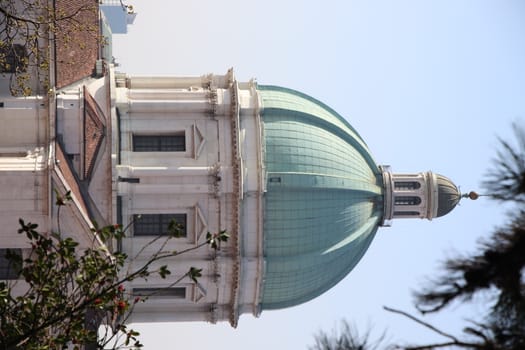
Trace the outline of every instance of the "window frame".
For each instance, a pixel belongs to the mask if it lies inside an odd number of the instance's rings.
[[[132,134],[132,152],[187,152],[187,140],[185,131],[179,131],[179,132],[164,134]]]
[[[153,287],[136,287],[132,288],[132,293],[134,297],[147,298],[151,300],[169,300],[173,299],[180,300],[188,300],[188,290],[187,286],[175,286],[165,288],[161,287],[157,288]]]
[[[147,237],[167,235],[168,224],[173,220],[183,225],[182,233],[177,237],[182,238],[188,238],[188,213],[145,213],[143,214],[133,214],[133,235],[136,237]],[[146,228],[147,225],[158,225],[157,229]],[[150,220],[149,223],[145,221]]]

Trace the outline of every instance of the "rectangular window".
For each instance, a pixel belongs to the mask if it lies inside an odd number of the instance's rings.
[[[133,295],[140,297],[145,297],[157,299],[186,299],[186,287],[173,287],[169,288],[133,288]]]
[[[20,266],[17,266],[17,264],[13,264],[9,259],[7,259],[6,255],[9,250],[11,254],[15,254],[21,257],[22,253],[21,249],[4,249],[0,249],[0,280],[17,279],[19,275]]]
[[[183,132],[181,133],[165,135],[133,135],[133,152],[182,152],[186,151],[186,142],[185,133]]]
[[[136,214],[134,217],[133,228],[134,236],[150,236],[165,235],[169,233],[170,224],[173,220],[177,224],[179,237],[187,237],[187,214]]]

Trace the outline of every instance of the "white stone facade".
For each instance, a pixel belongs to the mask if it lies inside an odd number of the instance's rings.
[[[152,296],[148,302],[137,305],[132,321],[176,321],[205,320],[211,322],[228,319],[235,326],[240,313],[250,311],[257,315],[262,274],[262,209],[263,179],[261,126],[259,118],[259,102],[254,83],[238,84],[230,70],[225,76],[181,77],[129,77],[118,74],[116,93],[116,114],[112,130],[120,136],[114,146],[116,163],[113,176],[114,185],[115,221],[120,220],[124,226],[129,225],[130,236],[122,241],[122,250],[141,264],[159,249],[182,251],[206,242],[206,234],[226,230],[231,236],[229,241],[222,244],[218,251],[203,247],[161,263],[170,265],[172,273],[169,279],[152,278],[147,281],[135,281],[127,288],[166,288],[193,266],[203,270],[199,283],[194,283],[188,278],[175,287],[185,287],[185,292],[172,298]],[[137,222],[155,214],[184,215],[186,222],[186,236],[172,239],[164,246],[161,240],[144,248],[153,237],[134,232]],[[151,141],[156,138],[171,137],[179,143],[175,148],[167,150],[148,151],[139,150],[138,138],[145,136]]]
[[[185,274],[191,265],[202,270],[202,276],[197,284],[187,278],[176,285],[176,295],[152,296],[148,302],[137,305],[132,321],[228,321],[235,326],[241,313],[249,312],[257,315],[263,276],[262,235],[264,179],[262,133],[259,111],[260,102],[254,82],[237,83],[231,70],[224,75],[208,75],[200,77],[131,77],[117,73],[109,65],[108,74],[102,77],[85,78],[58,91],[48,99],[39,96],[13,97],[7,92],[1,94],[0,123],[0,248],[27,248],[26,238],[17,233],[19,217],[38,224],[41,232],[61,231],[65,236],[74,236],[84,247],[93,245],[93,218],[101,225],[119,222],[128,227],[128,236],[112,248],[124,250],[139,266],[160,249],[174,251],[190,250],[206,241],[206,234],[226,230],[231,236],[217,251],[205,246],[157,265],[168,264],[172,273],[166,280],[155,277],[145,281],[135,280],[128,290],[144,288],[165,288]],[[186,237],[171,239],[164,247],[161,241],[148,245],[155,237],[135,235],[133,221],[137,215],[148,216],[153,214],[184,215],[186,222]],[[180,150],[143,152],[134,150],[134,137],[140,136],[173,135],[183,142]],[[72,201],[61,212],[58,226],[55,190],[62,194],[71,191]]]

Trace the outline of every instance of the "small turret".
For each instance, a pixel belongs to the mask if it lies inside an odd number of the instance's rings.
[[[435,174],[430,171],[420,173],[408,174],[393,174],[388,166],[382,166],[384,187],[385,188],[384,201],[384,209],[383,226],[389,226],[391,220],[397,218],[426,218],[430,220],[434,218],[444,216],[454,209],[459,202],[462,196],[457,186],[448,178],[439,174]]]

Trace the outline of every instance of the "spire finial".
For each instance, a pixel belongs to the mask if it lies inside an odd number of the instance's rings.
[[[464,198],[468,198],[472,200],[477,200],[480,196],[477,192],[473,191],[468,192],[470,193],[466,193],[461,196]]]

